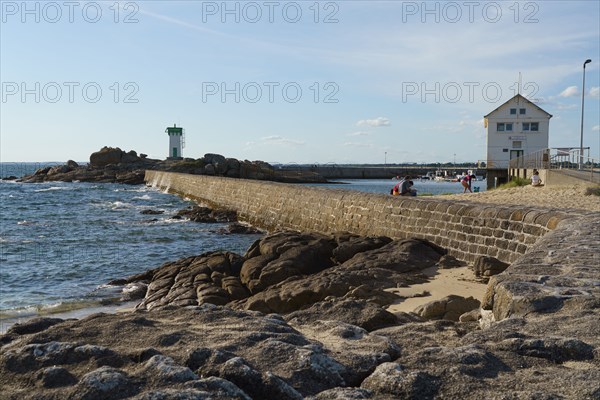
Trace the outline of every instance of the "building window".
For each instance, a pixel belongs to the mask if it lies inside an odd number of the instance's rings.
[[[500,132],[509,131],[513,131],[513,123],[497,123],[497,131]]]
[[[520,149],[522,146],[522,141],[513,141],[512,144],[514,149]]]
[[[523,129],[521,130],[525,131],[529,131],[530,129],[530,123],[523,123]]]
[[[531,123],[531,131],[539,131],[539,123],[535,122]]]
[[[519,113],[521,115],[525,115],[526,113],[526,109],[524,108],[520,108]]]
[[[503,123],[497,123],[497,131],[501,132],[504,131],[505,131],[505,124]]]
[[[505,148],[504,150],[503,148],[503,152],[508,152],[508,149]]]
[[[517,109],[515,108],[511,108],[510,111],[510,115],[516,115]]]
[[[505,126],[505,130],[508,131],[513,131],[513,123],[506,123]]]

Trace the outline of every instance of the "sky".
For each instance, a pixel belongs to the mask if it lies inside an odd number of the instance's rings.
[[[164,159],[168,154],[167,126],[182,126],[185,130],[184,157],[200,158],[207,153],[274,163],[344,163],[475,162],[486,158],[486,135],[482,117],[519,92],[554,116],[550,121],[550,147],[579,147],[580,137],[583,61],[593,59],[585,68],[584,147],[591,147],[591,156],[600,160],[600,1],[467,1],[463,2],[361,1],[50,1],[0,1],[0,80],[2,84],[0,119],[0,162],[83,161],[105,145]]]

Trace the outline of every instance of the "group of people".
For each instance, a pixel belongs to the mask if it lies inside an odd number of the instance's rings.
[[[417,196],[417,190],[413,189],[414,183],[408,175],[402,179],[391,189],[390,194],[397,196],[397,195],[404,196]]]

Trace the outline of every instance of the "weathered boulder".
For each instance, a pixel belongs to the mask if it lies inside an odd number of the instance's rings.
[[[292,325],[302,325],[321,320],[330,320],[341,321],[358,326],[370,332],[382,328],[396,325],[398,321],[395,315],[385,310],[380,306],[361,299],[344,299],[332,298],[314,304],[310,307],[287,314],[284,318]]]
[[[490,276],[496,275],[502,272],[508,268],[509,264],[503,262],[493,257],[485,256],[481,256],[476,259],[473,268],[476,276],[482,278],[486,281],[489,280]]]
[[[110,164],[116,164],[120,163],[124,153],[120,148],[106,147],[105,145],[100,151],[92,153],[90,156],[90,166],[95,167],[102,167],[106,166]]]
[[[209,223],[222,222],[233,222],[237,221],[237,212],[230,210],[215,210],[207,207],[197,206],[192,206],[177,212],[176,216],[183,217],[195,222]]]
[[[480,305],[480,302],[472,297],[465,298],[457,295],[450,295],[438,300],[436,300],[420,306],[413,312],[427,319],[443,319],[455,321],[458,321],[461,315],[475,309],[479,309]]]

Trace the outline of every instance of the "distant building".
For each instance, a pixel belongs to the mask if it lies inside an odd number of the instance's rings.
[[[488,187],[494,187],[494,178],[498,178],[498,183],[505,183],[508,177],[509,160],[548,148],[549,142],[549,120],[553,116],[521,95],[517,94],[484,117],[484,125],[487,130],[487,157],[486,166],[488,174]]]
[[[169,146],[168,159],[180,159],[183,157],[182,150],[185,146],[185,133],[184,129],[180,127],[176,127],[176,123],[173,127],[167,127],[165,131],[169,137]]]

